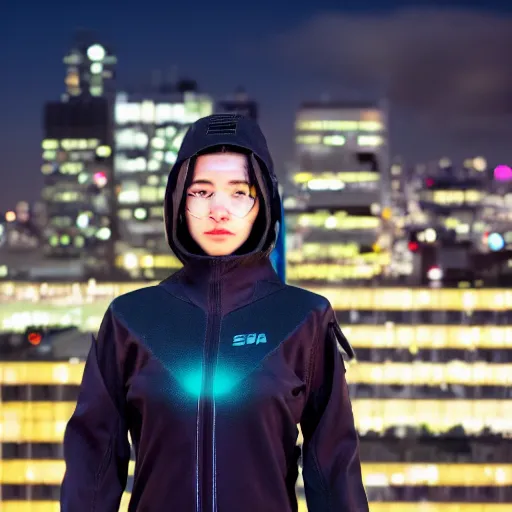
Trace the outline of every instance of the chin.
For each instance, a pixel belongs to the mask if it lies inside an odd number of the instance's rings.
[[[201,247],[206,254],[210,256],[227,256],[233,254],[242,244],[233,244],[221,243],[215,244],[209,243],[201,244]]]

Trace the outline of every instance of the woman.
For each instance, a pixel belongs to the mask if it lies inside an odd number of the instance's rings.
[[[297,427],[300,423],[304,439],[302,459],[306,498],[310,512],[364,512],[369,509],[362,482],[357,439],[338,341],[350,352],[326,298],[282,283],[268,260],[279,229],[281,207],[273,166],[264,136],[255,122],[236,115],[215,115],[199,120],[188,130],[169,178],[165,202],[165,225],[169,245],[185,266],[164,282],[116,298],[109,307],[88,357],[76,409],[68,424],[64,441],[66,468],[61,495],[62,512],[116,512],[126,483],[130,449],[127,437],[129,431],[137,461],[129,511],[216,512],[289,512],[298,510],[294,487],[297,476]]]

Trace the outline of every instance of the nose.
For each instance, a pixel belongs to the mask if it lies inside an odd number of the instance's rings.
[[[217,222],[221,222],[229,220],[230,216],[229,212],[226,207],[222,202],[214,201],[211,203],[210,214],[210,218]]]

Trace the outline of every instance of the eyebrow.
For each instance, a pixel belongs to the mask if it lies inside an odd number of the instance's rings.
[[[197,179],[199,180],[195,180],[190,184],[193,185],[201,184],[206,185],[210,185],[214,186],[214,184],[212,181],[204,179]],[[231,180],[230,182],[229,180],[229,185],[246,185],[250,186],[250,183],[246,180]]]

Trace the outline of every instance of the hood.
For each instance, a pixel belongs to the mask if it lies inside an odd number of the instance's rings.
[[[281,221],[281,201],[272,159],[264,136],[258,124],[252,119],[236,114],[214,114],[200,119],[191,125],[184,138],[175,163],[170,171],[165,195],[164,210],[165,231],[168,245],[184,265],[192,259],[223,259],[230,260],[247,256],[268,256],[276,243]],[[189,172],[193,172],[193,163],[198,155],[218,146],[228,146],[248,155],[251,171],[254,175],[259,197],[262,202],[262,221],[264,225],[258,240],[253,241],[246,251],[236,255],[211,257],[198,251],[187,249],[186,237],[189,233],[182,215],[186,184]]]

